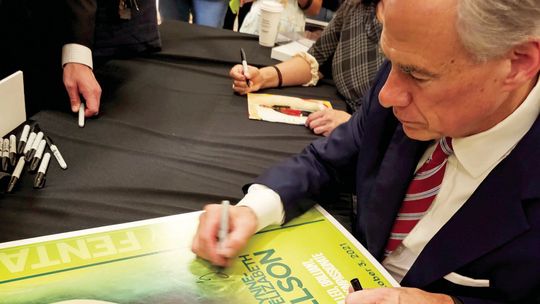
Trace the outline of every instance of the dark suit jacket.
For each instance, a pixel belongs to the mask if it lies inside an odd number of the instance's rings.
[[[158,30],[156,4],[156,0],[136,0],[139,6],[139,11],[132,10],[132,18],[128,20],[121,19],[118,12],[119,0],[65,0],[66,20],[66,30],[64,43],[77,43],[92,49],[95,56],[129,55],[141,52],[159,50],[161,43]]]
[[[466,303],[537,303],[540,298],[540,121],[539,118],[515,148],[487,177],[464,205],[442,228],[427,245],[402,281],[402,286],[417,287],[428,291],[445,293],[459,297]],[[303,197],[317,195],[325,184],[339,178],[355,180],[358,199],[356,224],[353,228],[355,235],[376,258],[382,259],[383,251],[396,215],[420,157],[429,143],[412,140],[405,135],[401,124],[394,117],[391,109],[385,109],[379,104],[378,95],[390,71],[390,64],[386,63],[382,68],[371,91],[366,95],[361,111],[333,132],[330,137],[315,141],[300,154],[269,170],[255,181],[271,188],[278,192],[283,202],[287,221],[298,215],[308,207],[298,203]],[[442,278],[452,271],[471,278],[491,280],[489,288],[459,286]]]

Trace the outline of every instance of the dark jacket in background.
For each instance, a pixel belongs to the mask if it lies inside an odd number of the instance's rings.
[[[161,42],[158,30],[156,5],[155,0],[137,0],[139,9],[131,9],[131,20],[121,19],[119,15],[119,0],[66,0],[67,22],[65,38],[65,43],[76,43],[84,45],[92,49],[94,57],[132,55],[138,53],[159,50],[161,46]]]

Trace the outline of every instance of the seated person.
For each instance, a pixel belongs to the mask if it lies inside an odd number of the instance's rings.
[[[434,1],[382,0],[378,14],[382,25],[381,48],[390,62],[383,64],[372,88],[365,96],[361,111],[356,113],[329,136],[315,141],[300,154],[272,168],[256,179],[239,205],[230,208],[228,237],[218,249],[216,241],[221,212],[220,204],[206,206],[192,245],[194,253],[218,265],[228,265],[256,231],[270,224],[281,224],[299,215],[308,207],[302,199],[319,195],[324,186],[337,179],[344,179],[355,185],[358,199],[353,234],[402,286],[398,288],[377,288],[349,293],[346,304],[372,304],[537,303],[540,298],[540,160],[540,22],[540,7],[537,0],[438,0]]]
[[[314,86],[323,75],[321,71],[324,67],[329,69],[338,91],[344,98],[347,104],[348,112],[336,110],[326,110],[313,113],[309,116],[306,125],[316,134],[329,135],[333,129],[350,118],[350,114],[357,110],[364,93],[368,90],[377,71],[384,59],[383,55],[378,51],[378,45],[381,29],[380,25],[376,18],[376,8],[378,1],[370,1],[346,0],[340,7],[333,19],[325,29],[320,37],[307,53],[299,54],[291,59],[274,66],[258,69],[254,67],[249,67],[248,75],[250,86],[246,84],[241,65],[234,66],[230,71],[230,75],[233,79],[233,89],[240,94],[244,94],[266,88],[297,85]],[[281,85],[279,81],[278,71],[281,75]]]

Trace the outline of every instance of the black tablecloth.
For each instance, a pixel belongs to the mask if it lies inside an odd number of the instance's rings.
[[[232,63],[239,61],[239,46],[244,47],[252,63],[261,65],[270,64],[269,50],[258,45],[256,37],[232,32],[176,22],[162,24],[163,51],[152,56],[109,61],[95,71],[103,88],[102,105],[99,117],[87,120],[85,128],[79,128],[75,114],[49,111],[42,111],[32,117],[55,142],[66,160],[69,169],[63,171],[52,158],[45,188],[40,190],[32,189],[33,175],[25,173],[14,193],[0,196],[0,242],[187,212],[201,209],[204,204],[228,199],[236,203],[242,196],[241,187],[272,164],[300,151],[311,141],[318,138],[305,127],[249,120],[247,113],[247,102],[245,97],[233,94],[228,73]],[[314,88],[292,88],[267,90],[271,93],[331,100],[334,106],[343,109],[345,105],[336,94],[335,87],[324,84]]]

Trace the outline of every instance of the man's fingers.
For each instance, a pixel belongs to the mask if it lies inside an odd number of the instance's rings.
[[[248,239],[252,236],[252,232],[246,227],[238,227],[238,228],[231,230],[224,244],[223,248],[220,248],[218,251],[221,256],[228,258],[232,258],[243,248],[244,248],[247,243]]]
[[[86,103],[85,116],[88,117],[94,116],[98,114],[100,106],[100,104],[101,90],[97,91],[92,91],[88,93],[84,94],[83,92],[83,96],[85,99]]]
[[[71,106],[72,113],[73,112],[78,112],[81,101],[80,100],[78,86],[74,83],[65,83],[66,90],[68,94]]]
[[[88,117],[94,116],[98,114],[100,105],[101,89],[99,85],[89,88],[85,88],[85,90],[82,90],[81,93],[85,100],[86,106],[85,112],[85,116]]]
[[[325,125],[313,129],[313,132],[318,135],[328,136],[330,132],[329,133],[329,129],[327,125]]]
[[[325,125],[328,124],[328,120],[323,116],[324,117],[319,117],[311,121],[310,122],[308,126],[309,128],[313,130],[317,128]]]
[[[192,244],[192,251],[199,256],[209,261],[214,265],[227,266],[236,255],[246,244],[249,238],[255,233],[257,225],[257,219],[252,210],[245,207],[238,207],[234,206],[229,208],[229,230],[223,244],[219,244],[217,238],[221,223],[221,205],[215,204],[211,204],[204,207],[205,212],[201,214],[198,228]]]
[[[320,118],[324,115],[324,112],[322,111],[317,111],[308,115],[305,125],[308,126],[310,126],[311,122]]]
[[[101,88],[94,75],[92,70],[88,67],[84,65],[75,63],[69,63],[64,66],[63,77],[64,83],[70,99],[71,108],[73,112],[78,112],[80,107],[81,99],[80,94],[84,97],[86,105],[85,114],[86,117],[92,116],[97,114],[99,110],[101,93]]]
[[[219,262],[223,263],[224,258],[219,256],[216,251],[217,249],[217,237],[219,226],[219,217],[216,210],[216,204],[214,204],[205,206],[205,212],[201,214],[199,221],[200,221],[197,232],[192,245],[193,251],[199,256],[215,264],[220,265]]]

